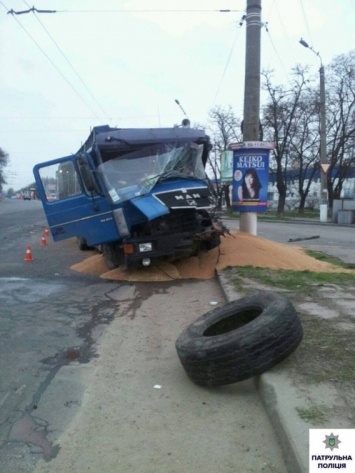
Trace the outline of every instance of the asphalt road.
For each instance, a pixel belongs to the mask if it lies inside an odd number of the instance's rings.
[[[0,220],[1,224],[0,245],[1,262],[0,267],[0,452],[1,473],[30,472],[41,455],[50,458],[57,453],[45,436],[50,427],[47,421],[36,416],[37,409],[43,396],[62,367],[74,362],[86,364],[95,354],[93,347],[104,328],[113,319],[118,301],[113,302],[112,295],[117,293],[117,284],[108,283],[86,275],[78,274],[70,270],[71,265],[83,259],[74,242],[66,242],[55,245],[50,237],[46,238],[47,246],[42,245],[42,234],[47,226],[40,201],[6,200],[0,203]],[[59,414],[61,418],[60,425],[63,430],[78,406],[73,405]],[[31,247],[32,261],[25,261],[27,245]],[[73,383],[71,389],[81,390],[80,386]]]

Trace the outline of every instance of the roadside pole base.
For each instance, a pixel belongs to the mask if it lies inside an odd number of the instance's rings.
[[[243,232],[248,233],[255,236],[257,235],[257,213],[255,212],[241,212],[240,215],[240,231]]]
[[[323,222],[327,222],[328,207],[327,204],[320,204],[320,221]]]

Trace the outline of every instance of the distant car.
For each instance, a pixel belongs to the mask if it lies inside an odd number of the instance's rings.
[[[29,194],[24,194],[23,196],[23,200],[31,200],[31,198]]]

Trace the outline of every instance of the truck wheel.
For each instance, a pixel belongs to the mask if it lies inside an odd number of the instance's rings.
[[[110,270],[114,269],[118,267],[123,264],[124,264],[124,255],[122,250],[119,245],[115,243],[110,243],[112,244],[105,244],[101,246],[102,251],[106,264]]]
[[[85,251],[92,250],[95,248],[90,246],[87,243],[86,239],[82,237],[77,237],[77,243],[78,247],[81,251]]]
[[[210,311],[200,317],[183,331],[176,341],[176,349],[182,365],[190,379],[197,384],[210,387],[235,383],[260,374],[268,370],[291,354],[301,342],[303,334],[302,326],[296,311],[292,304],[285,296],[274,292],[262,291],[250,296],[228,303],[222,307]]]

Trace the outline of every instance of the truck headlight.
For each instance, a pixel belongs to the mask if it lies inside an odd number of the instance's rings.
[[[143,253],[144,252],[148,252],[152,251],[153,247],[152,243],[150,242],[146,242],[148,243],[140,243],[138,247],[139,248],[139,252]]]

